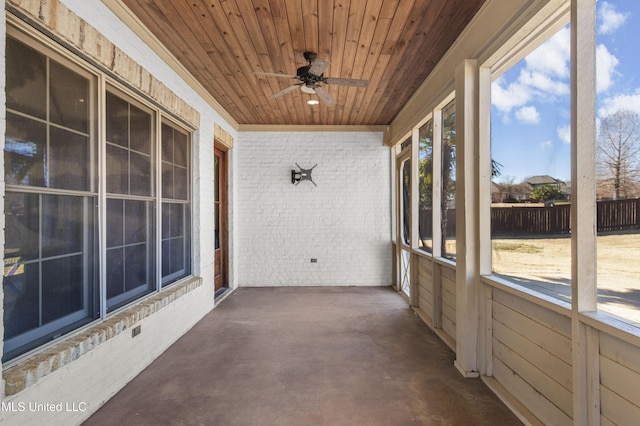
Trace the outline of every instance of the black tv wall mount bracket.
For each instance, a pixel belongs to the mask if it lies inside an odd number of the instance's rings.
[[[297,163],[295,163],[299,170],[291,170],[291,178],[292,184],[297,185],[300,181],[307,180],[314,184],[317,187],[311,176],[312,170],[318,165],[316,164],[309,169],[304,169]]]

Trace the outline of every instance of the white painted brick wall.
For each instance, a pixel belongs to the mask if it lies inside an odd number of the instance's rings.
[[[363,132],[241,132],[235,147],[237,158],[237,209],[236,214],[238,242],[238,285],[245,286],[389,285],[391,281],[390,201],[390,149],[383,146],[381,133]],[[317,164],[311,175],[318,187],[304,180],[295,187],[291,182],[291,172],[296,162],[305,169]],[[310,258],[318,258],[318,263],[311,263]]]

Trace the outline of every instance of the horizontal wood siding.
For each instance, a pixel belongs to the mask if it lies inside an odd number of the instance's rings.
[[[433,321],[432,315],[433,309],[433,287],[432,266],[432,262],[430,259],[426,259],[422,257],[418,257],[418,265],[419,305],[418,307],[428,316],[431,321]]]
[[[637,385],[640,381],[640,348],[601,332],[600,337],[600,378],[601,416],[602,424],[638,424],[640,417],[640,393]]]
[[[455,341],[456,335],[456,284],[455,271],[454,267],[449,268],[449,267],[442,265],[441,270],[442,298],[442,328],[449,337]]]
[[[492,348],[495,379],[534,412],[543,423],[556,425],[571,424],[573,407],[572,397],[571,318],[549,310],[511,294],[495,289],[494,291],[492,327],[493,331]]]

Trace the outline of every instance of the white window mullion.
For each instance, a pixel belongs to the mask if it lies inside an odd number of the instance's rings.
[[[107,201],[106,192],[106,85],[106,81],[103,75],[98,77],[97,88],[97,113],[98,163],[98,180],[97,184],[98,196],[98,241],[99,275],[99,282],[100,318],[106,318],[107,312],[107,296],[106,281],[107,277],[106,264],[107,257],[106,252]]]
[[[162,287],[162,119],[161,112],[157,110],[155,116],[154,130],[152,134],[152,139],[155,143],[152,142],[152,156],[155,156],[155,178],[153,183],[155,190],[155,243],[155,273],[156,291],[161,291]]]

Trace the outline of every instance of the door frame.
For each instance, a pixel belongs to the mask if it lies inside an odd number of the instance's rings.
[[[217,293],[229,288],[229,214],[228,185],[229,181],[228,170],[228,157],[229,149],[224,145],[214,140],[214,160],[218,156],[218,176],[214,176],[214,192],[217,185],[218,193],[218,200],[215,199],[215,191],[214,194],[214,206],[218,204],[218,217],[214,219],[216,228],[213,231],[218,230],[218,235],[219,247],[215,249],[215,240],[214,243],[214,261],[216,265],[214,273],[214,291]],[[218,260],[215,258],[220,255],[218,271]],[[217,285],[218,278],[220,278],[220,286]]]
[[[411,205],[411,187],[413,179],[412,173],[410,174],[409,203],[409,214],[408,218],[409,236],[409,243],[404,243],[404,231],[403,227],[404,223],[403,210],[404,206],[403,197],[403,165],[408,160],[411,167],[412,156],[411,145],[397,155],[395,159],[396,163],[396,237],[397,247],[395,260],[397,265],[396,272],[397,291],[409,301],[413,292],[413,284],[411,267],[412,253],[412,219],[413,209]],[[409,282],[408,288],[409,292],[408,296],[403,290],[403,282],[405,275]],[[405,272],[404,264],[408,264],[408,271]],[[404,252],[408,254],[407,259],[403,259]]]

